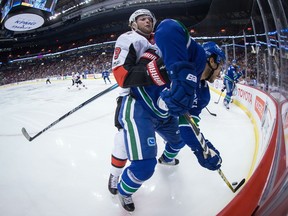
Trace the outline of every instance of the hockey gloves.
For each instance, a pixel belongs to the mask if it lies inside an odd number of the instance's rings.
[[[139,61],[139,64],[143,64],[146,65],[147,71],[147,73],[155,85],[160,86],[165,85],[165,84],[170,82],[165,66],[162,59],[154,52],[156,51],[152,49],[148,49],[141,57]]]
[[[195,68],[193,64],[186,62],[179,62],[171,66],[172,70],[168,71],[169,76],[171,81],[172,81],[170,89],[165,89],[161,94],[162,99],[164,100],[168,108],[171,115],[178,116],[182,115],[192,108],[193,102],[195,95],[195,88],[197,85],[198,79],[196,75],[194,75],[195,71]]]
[[[184,118],[182,115],[179,119],[180,124],[179,127],[180,133],[183,140],[186,144],[188,146],[189,146],[196,156],[200,165],[210,170],[216,170],[220,168],[221,167],[222,159],[221,159],[219,151],[211,144],[211,142],[206,139],[204,139],[207,146],[209,150],[208,153],[205,154],[203,149],[200,143],[193,130],[189,125]],[[201,132],[201,137],[205,138],[204,137],[203,134]]]
[[[219,151],[212,145],[210,141],[206,140],[204,141],[206,142],[208,149],[209,147],[209,154],[205,154],[203,151],[202,147],[198,148],[194,151],[194,153],[196,156],[200,165],[210,170],[216,170],[220,168],[221,167],[222,159],[221,159]]]

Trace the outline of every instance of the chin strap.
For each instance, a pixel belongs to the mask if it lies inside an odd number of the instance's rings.
[[[210,67],[211,71],[209,75],[205,80],[207,81],[211,78],[214,73],[215,70],[219,67],[219,63],[218,62],[216,68],[213,68],[212,65],[211,65],[209,60],[207,60],[208,66]]]
[[[138,29],[134,29],[134,31],[135,31],[143,36],[147,38],[150,38],[151,34],[152,33],[147,34],[143,32],[137,28]]]

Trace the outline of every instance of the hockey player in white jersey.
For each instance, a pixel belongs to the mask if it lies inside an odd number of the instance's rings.
[[[72,86],[76,85],[76,89],[77,87],[80,91],[81,90],[81,86],[80,88],[81,84],[83,88],[87,89],[87,88],[83,82],[81,81],[81,77],[79,73],[78,72],[76,73],[73,72],[72,75],[72,83],[71,87],[68,87],[69,90]]]
[[[160,53],[155,45],[153,35],[152,33],[156,20],[153,14],[149,10],[141,9],[134,12],[129,19],[129,24],[132,30],[132,31],[125,33],[118,38],[115,45],[112,68],[114,75],[119,86],[129,90],[127,94],[122,98],[120,112],[123,117],[123,109],[128,101],[134,97],[138,97],[133,94],[137,91],[130,89],[139,86],[139,91],[142,86],[154,86],[156,82],[161,85],[165,84],[165,80],[169,82],[165,68],[161,62],[162,61],[156,61],[159,57]],[[156,144],[155,135],[150,137],[149,144],[151,147],[146,154],[148,155],[152,153],[151,158],[146,160],[133,158],[133,153],[127,143],[125,143],[126,151],[119,151],[120,147],[114,148],[113,152],[118,149],[119,154],[117,158],[113,153],[112,156],[112,164],[115,167],[111,169],[111,174],[114,170],[114,175],[110,175],[109,182],[110,186],[109,188],[110,192],[115,194],[124,182],[125,181],[132,183],[130,178],[125,177],[131,169],[133,173],[134,168],[145,171],[139,176],[136,174],[135,178],[141,180],[145,180],[151,177],[154,171],[154,168],[157,162],[155,158],[156,154]],[[164,117],[169,119],[159,127],[159,132],[170,123],[175,127],[169,136],[171,137],[169,141],[179,145],[179,149],[184,145],[179,134],[177,136],[178,125],[177,118],[173,117],[167,117],[164,112]],[[133,211],[135,207],[131,196],[122,195],[120,191],[119,196],[122,206],[129,211]],[[122,128],[117,136],[120,141],[114,145],[120,144],[123,139],[130,140],[133,135],[131,132],[127,133],[127,126],[121,121],[119,121]],[[122,178],[120,182],[118,182],[119,174],[115,174],[120,163],[120,169],[125,165],[125,156],[129,158],[131,164],[122,174]],[[180,162],[173,157],[165,162],[175,165]],[[149,68],[147,68],[147,64],[152,61],[153,61]],[[114,189],[111,190],[111,184],[114,183]],[[137,117],[137,122],[142,120],[138,117]],[[115,183],[118,184],[118,188],[115,188]],[[138,109],[140,115],[142,108]],[[122,158],[118,157],[122,153]],[[150,133],[154,134],[153,129]],[[142,169],[147,167],[146,171]],[[121,116],[118,120],[122,118]]]

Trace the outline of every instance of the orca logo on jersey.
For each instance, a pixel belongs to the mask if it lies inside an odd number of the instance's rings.
[[[147,142],[148,146],[155,146],[156,142],[155,143],[155,138],[153,137],[148,137]]]
[[[120,55],[121,49],[120,47],[116,47],[114,51],[114,60],[118,59],[119,55]]]

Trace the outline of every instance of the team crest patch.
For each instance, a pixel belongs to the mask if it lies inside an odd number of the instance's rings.
[[[121,49],[120,47],[116,47],[114,51],[114,60],[118,59],[119,55],[120,55]]]
[[[156,142],[155,143],[155,138],[153,137],[149,137],[147,140],[148,147],[149,146],[155,146]]]

